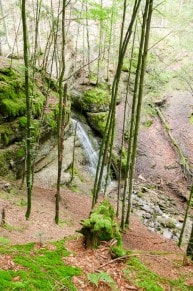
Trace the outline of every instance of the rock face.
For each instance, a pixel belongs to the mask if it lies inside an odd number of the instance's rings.
[[[24,72],[24,66],[16,60],[11,64],[11,60],[0,57],[0,62],[0,138],[0,165],[1,169],[0,176],[6,176],[12,174],[13,177],[18,178],[21,176],[24,165],[25,153],[25,144],[26,126],[27,122],[26,113],[25,87]],[[49,110],[47,110],[46,114],[42,115],[43,109],[50,96],[53,100],[57,98],[56,93],[53,89],[49,88],[44,74],[37,72],[35,75],[35,83],[30,80],[29,87],[31,91],[33,87],[32,110],[32,114],[33,118],[31,122],[31,129],[34,148],[39,148],[56,133],[57,125],[56,121],[57,115],[57,108],[51,104],[49,104]],[[48,142],[46,146],[48,152],[53,146],[53,138],[51,143]],[[43,149],[38,153],[38,160],[42,160],[41,151],[44,156]],[[48,96],[44,93],[48,91]]]

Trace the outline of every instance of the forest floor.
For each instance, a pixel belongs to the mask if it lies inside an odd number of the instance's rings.
[[[19,190],[14,185],[10,185],[9,192],[1,190],[0,203],[0,208],[4,207],[6,212],[6,227],[0,227],[0,236],[8,239],[10,244],[24,244],[28,242],[34,242],[46,245],[49,241],[54,241],[72,236],[72,238],[67,240],[67,247],[72,253],[71,257],[65,257],[65,263],[75,266],[81,267],[83,271],[82,276],[74,277],[73,281],[78,290],[113,290],[109,285],[101,282],[97,287],[89,282],[86,276],[89,273],[102,271],[108,273],[114,280],[119,290],[185,290],[187,289],[178,289],[178,282],[180,278],[184,281],[187,286],[188,290],[193,290],[193,266],[191,262],[184,258],[184,250],[177,247],[176,242],[164,238],[158,234],[147,229],[137,217],[138,216],[132,215],[130,227],[123,235],[123,242],[124,248],[133,252],[125,259],[112,261],[110,255],[110,244],[105,244],[96,250],[85,249],[82,239],[76,231],[80,229],[80,223],[81,219],[87,218],[91,208],[91,198],[85,194],[74,193],[66,188],[62,190],[62,196],[60,214],[60,222],[59,226],[55,225],[54,221],[55,201],[55,190],[36,186],[34,188],[32,213],[29,221],[25,221],[25,191]],[[141,288],[137,287],[137,271],[134,267],[136,262],[134,258],[140,259],[146,267],[154,273],[158,275],[162,289]],[[9,268],[10,258],[6,261],[5,256],[0,256],[0,268]],[[171,280],[178,280],[178,281],[172,281],[174,285],[173,289],[171,286]],[[146,269],[142,268],[141,272],[144,273]],[[129,271],[127,269],[129,264],[131,265]],[[3,186],[5,181],[1,181]]]

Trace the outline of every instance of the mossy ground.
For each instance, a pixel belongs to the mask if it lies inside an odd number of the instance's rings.
[[[169,290],[184,291],[193,290],[191,287],[186,285],[185,283],[185,279],[181,278],[180,278],[176,280],[170,280],[162,277],[156,274],[149,269],[141,262],[139,258],[135,257],[131,257],[128,262],[128,266],[125,270],[125,275],[129,280],[130,282],[134,284],[138,287],[143,290],[150,291],[160,291]]]
[[[63,261],[63,258],[69,255],[69,252],[65,249],[64,240],[62,240],[43,247],[38,247],[34,243],[30,243],[26,245],[11,246],[7,244],[3,240],[4,244],[0,244],[0,252],[2,256],[7,255],[11,255],[13,263],[13,269],[11,267],[7,270],[0,269],[0,290],[69,290],[76,290],[71,280],[74,275],[80,275],[81,273],[80,269],[70,266],[66,266]]]

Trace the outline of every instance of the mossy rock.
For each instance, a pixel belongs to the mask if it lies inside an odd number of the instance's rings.
[[[11,122],[0,124],[0,148],[4,148],[14,143],[14,142],[18,142],[22,140],[25,136],[26,134],[25,130],[26,126],[26,117],[23,116],[23,117],[17,119]]]
[[[6,121],[11,121],[17,117],[25,115],[26,111],[26,104],[25,85],[25,81],[24,74],[25,70],[24,66],[20,65],[16,66],[17,65],[11,66],[13,67],[8,66],[9,63],[7,59],[7,66],[3,67],[0,67],[0,114],[4,119]],[[29,81],[29,87],[32,105],[32,112],[34,117],[40,116],[43,106],[45,99],[45,97],[40,90],[36,84]]]
[[[114,210],[112,206],[109,201],[105,200],[104,200],[99,204],[95,206],[95,207],[92,211],[88,219],[86,219],[81,222],[82,228],[80,231],[84,236],[85,238],[85,243],[87,247],[90,247],[95,248],[100,245],[101,240],[102,241],[109,241],[112,239],[116,239],[117,241],[117,246],[122,246],[122,239],[121,235],[119,231],[118,223],[116,222],[114,214]]]
[[[92,129],[96,130],[101,136],[103,136],[105,131],[106,121],[107,123],[108,112],[91,113],[89,112],[88,114],[87,112],[88,122]]]
[[[5,177],[5,176],[9,176],[13,178],[16,178],[21,177],[21,173],[24,167],[25,153],[25,152],[24,148],[18,145],[14,145],[5,150],[6,149],[1,149],[0,152],[0,176]]]
[[[111,98],[111,93],[109,87],[105,84],[99,84],[98,86],[94,86],[87,88],[89,87],[84,86],[80,89],[80,93],[74,92],[71,97],[72,99],[72,104],[75,108],[79,110],[79,111],[96,113],[99,112],[104,112],[109,110],[109,106]]]

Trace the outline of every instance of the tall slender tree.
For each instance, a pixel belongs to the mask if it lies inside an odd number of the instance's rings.
[[[26,219],[29,219],[31,211],[31,206],[32,186],[32,170],[31,149],[31,124],[32,108],[30,95],[29,88],[29,66],[28,45],[28,35],[27,31],[26,10],[26,1],[22,0],[22,14],[23,34],[23,50],[24,54],[25,74],[25,85],[26,105],[27,122],[26,133],[26,174],[27,194],[27,202]]]
[[[138,61],[141,62],[140,69],[140,75],[138,87],[137,105],[136,109],[135,122],[135,128],[133,132],[130,134],[133,134],[133,140],[131,158],[130,168],[129,179],[129,183],[128,204],[127,214],[126,217],[125,222],[128,226],[129,222],[131,206],[131,197],[133,190],[133,182],[135,166],[138,138],[139,126],[140,122],[141,110],[143,95],[144,84],[144,80],[146,65],[147,56],[148,50],[149,40],[151,24],[151,21],[153,9],[153,0],[146,0],[145,10],[144,11],[142,28],[141,39],[140,48],[142,45],[142,54],[138,57],[142,59]]]
[[[65,25],[66,5],[66,0],[62,0],[62,23],[61,21],[62,28],[62,38],[61,57],[61,61],[60,65],[61,65],[60,71],[59,82],[59,105],[58,126],[58,170],[57,185],[57,189],[55,197],[56,197],[55,210],[55,221],[57,225],[59,222],[59,212],[60,192],[61,175],[62,169],[63,151],[64,131],[64,124],[65,120],[64,119],[66,103],[67,93],[67,84],[63,85],[64,78],[65,72],[65,46],[66,42]]]
[[[135,1],[131,18],[130,23],[125,34],[122,45],[120,47],[119,52],[118,63],[113,83],[112,88],[111,98],[111,102],[108,116],[106,124],[105,131],[101,146],[100,148],[99,159],[96,173],[93,193],[93,197],[92,206],[97,202],[99,193],[101,186],[104,168],[107,158],[110,162],[112,151],[112,146],[114,137],[115,121],[115,112],[118,90],[121,74],[123,61],[126,51],[129,42],[132,34],[132,29],[140,6],[141,0],[135,0]],[[109,152],[109,158],[107,157]]]

